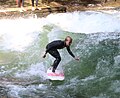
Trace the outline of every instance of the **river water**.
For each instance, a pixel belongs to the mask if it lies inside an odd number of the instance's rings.
[[[11,98],[119,98],[120,96],[120,13],[116,11],[108,13],[104,12],[90,11],[83,12],[77,12],[67,13],[51,14],[44,18],[30,17],[26,19],[21,17],[13,20],[11,19],[1,19],[0,22],[0,98],[4,97]],[[45,59],[41,58],[45,51],[45,47],[47,43],[57,39],[63,39],[68,35],[73,38],[73,44],[71,45],[71,49],[76,56],[80,57],[80,62],[76,61],[67,53],[66,49],[60,50],[60,55],[61,53],[62,60],[58,68],[64,70],[65,76],[65,81],[51,81],[47,79],[46,75],[47,67],[48,69],[54,60],[49,54]]]

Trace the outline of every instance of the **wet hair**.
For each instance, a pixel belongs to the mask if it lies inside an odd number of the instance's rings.
[[[65,39],[65,41],[67,41],[69,37],[70,40],[70,43],[72,43],[72,38],[69,36],[68,35]]]

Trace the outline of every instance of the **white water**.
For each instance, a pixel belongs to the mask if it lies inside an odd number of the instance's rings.
[[[20,19],[11,20],[7,19],[6,21],[6,19],[0,20],[0,28],[1,26],[0,35],[0,50],[3,49],[9,49],[15,51],[21,51],[25,50],[25,48],[31,44],[36,38],[41,31],[42,30],[41,27],[45,24],[45,20],[43,19],[37,19],[33,18],[25,19],[20,18]]]
[[[13,20],[6,19],[0,20],[0,29],[1,27],[0,34],[0,50],[3,49],[8,49],[16,51],[24,51],[36,38],[41,32],[43,28],[41,28],[45,25],[49,25],[52,24],[58,26],[59,30],[60,32],[60,30],[78,33],[85,33],[90,34],[88,33],[105,32],[120,32],[120,20],[118,17],[114,17],[114,15],[105,14],[100,12],[91,12],[87,11],[89,12],[78,12],[68,13],[52,14],[48,16],[45,18],[37,18],[39,19],[33,18],[25,19],[21,18]],[[56,28],[55,31],[57,32]],[[51,38],[52,39],[54,36]]]
[[[46,73],[44,72],[46,72],[45,67],[43,63],[37,63],[39,64],[32,65],[26,70],[22,72],[21,71],[16,73],[15,77],[24,78],[28,79],[26,78],[30,79],[31,78],[32,80],[32,76],[34,79],[34,76],[38,76],[40,79],[40,76],[43,80],[46,79],[47,79]],[[47,69],[47,68],[46,67],[46,69]]]
[[[56,15],[52,14],[47,17],[47,20],[52,23],[56,25],[62,29],[66,31],[80,33],[88,33],[86,34],[90,33],[103,32],[120,32],[120,19],[117,17],[115,17],[112,15],[99,12],[93,12],[87,11],[89,12],[78,12],[63,14],[65,13],[58,14]],[[119,15],[119,12],[118,13]]]
[[[106,34],[108,35],[111,34],[111,36],[109,37],[113,38],[112,34],[108,32],[119,32],[120,32],[120,18],[113,15],[97,12],[75,12],[73,13],[51,14],[45,18],[41,18],[35,19],[37,18],[21,19],[23,18],[12,20],[0,20],[0,25],[1,29],[0,34],[0,50],[8,50],[24,52],[26,48],[30,46],[35,40],[38,36],[38,35],[42,33],[44,24],[45,25],[56,25],[48,35],[49,41],[54,40],[59,37],[58,36],[59,34],[64,31],[67,31],[75,33],[85,33],[87,34],[101,32],[107,32]],[[36,63],[38,64],[33,64],[27,69],[23,71],[18,71],[15,75],[15,77],[24,78],[31,78],[35,76],[37,76],[43,79],[45,79],[45,71],[46,69],[43,63]],[[39,88],[37,87],[32,86],[28,86],[27,88],[21,86],[15,85],[8,85],[8,89],[9,87],[11,91],[10,94],[11,95],[18,97],[19,97],[19,92],[24,91],[22,92],[28,91],[28,95],[31,92],[27,90],[31,89],[34,91],[34,88],[41,89],[47,89],[47,87],[46,86],[41,84]],[[120,83],[117,81],[111,84],[110,90],[115,90],[115,92],[119,92],[120,88],[117,88],[117,87]],[[95,79],[97,77],[93,75],[89,76],[84,79],[81,79],[82,82],[84,82]],[[73,87],[78,82],[77,77],[75,78],[74,78],[69,82],[73,83],[71,86],[71,84],[67,86]],[[120,57],[118,56],[117,56],[113,59],[115,59],[115,63],[118,63],[118,61]],[[106,95],[101,94],[100,93],[99,98],[104,97],[107,98]],[[98,37],[99,41],[101,39],[103,40],[105,35],[104,36],[105,33],[99,38]],[[99,97],[94,96],[93,98],[97,98]],[[119,63],[118,66],[114,66],[117,67],[119,67]],[[3,73],[0,74],[4,74],[4,71]],[[63,84],[62,87],[60,88],[63,88]],[[119,14],[120,13],[116,14],[119,15]],[[100,66],[99,64],[98,67]],[[8,70],[7,71],[9,74]]]

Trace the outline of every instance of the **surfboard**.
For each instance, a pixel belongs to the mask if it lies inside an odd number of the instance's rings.
[[[51,80],[60,80],[61,81],[65,79],[65,77],[63,71],[59,70],[55,70],[55,73],[52,72],[52,68],[49,68],[47,71],[47,78]]]

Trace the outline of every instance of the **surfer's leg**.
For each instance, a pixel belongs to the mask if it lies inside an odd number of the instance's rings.
[[[54,71],[58,68],[57,67],[59,64],[61,60],[60,56],[58,59],[57,57],[53,64],[53,68],[52,72],[56,72]]]
[[[61,60],[61,58],[59,52],[56,50],[52,50],[48,52],[50,53],[48,54],[51,54],[55,59],[54,63],[53,64],[53,68],[52,72],[55,72],[56,69]]]

